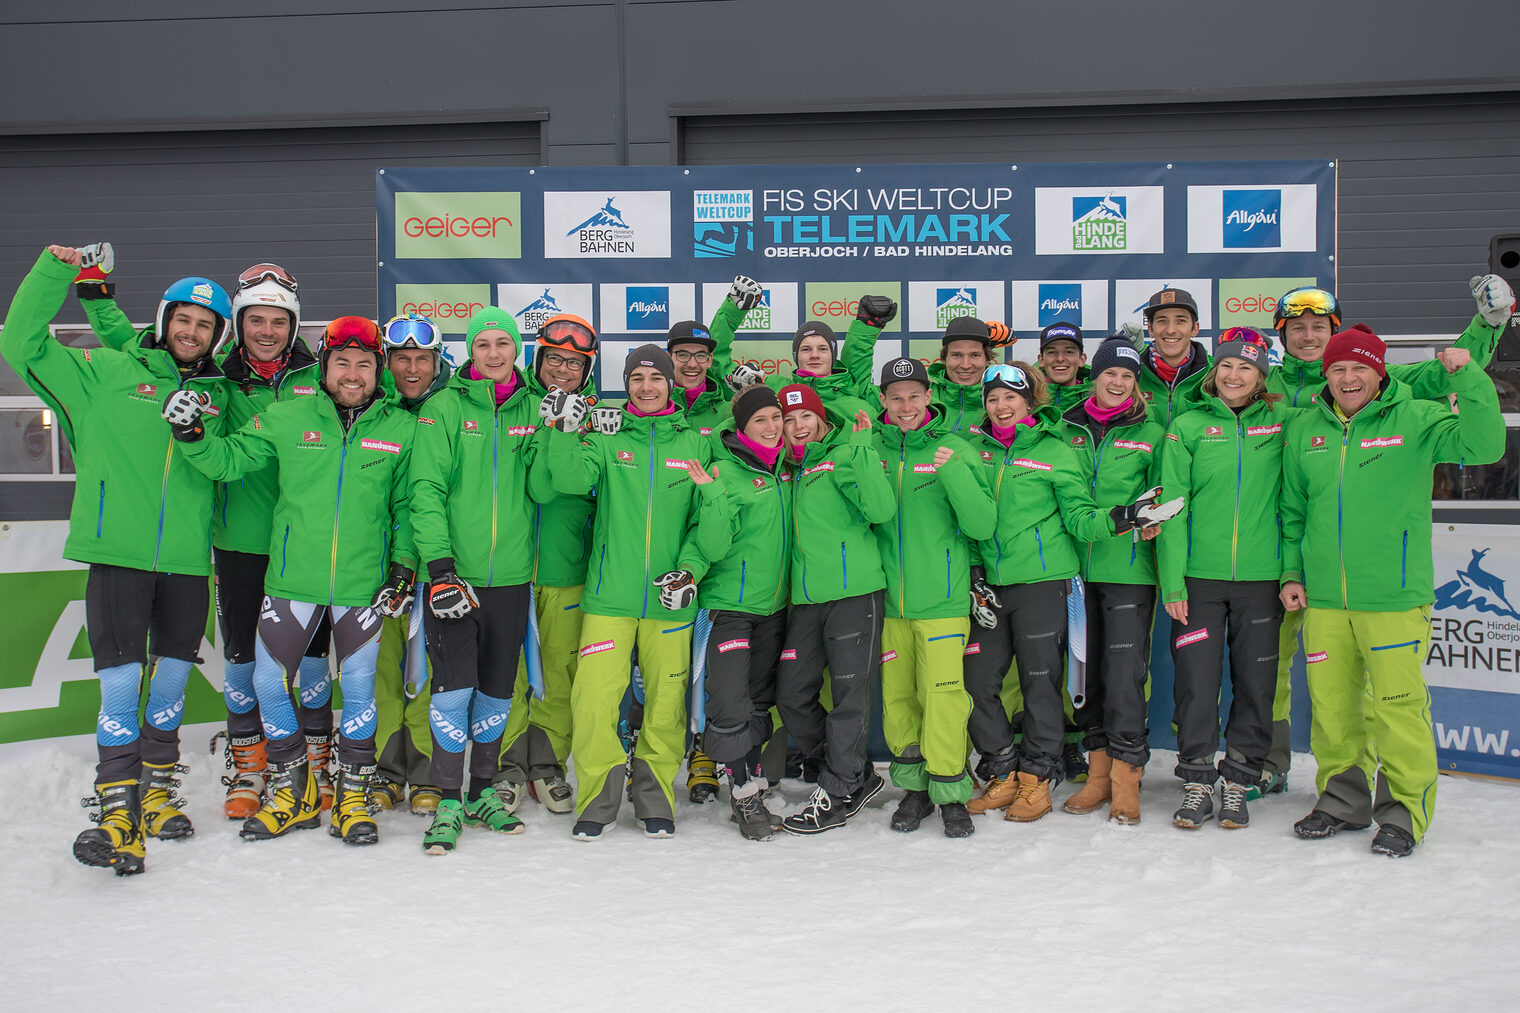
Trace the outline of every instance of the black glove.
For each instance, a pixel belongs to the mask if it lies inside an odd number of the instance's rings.
[[[210,402],[209,395],[182,388],[174,391],[166,398],[161,413],[171,426],[174,439],[181,442],[196,442],[204,437],[204,426],[201,420],[205,408]]]
[[[388,618],[396,618],[406,614],[414,602],[414,570],[397,563],[392,563],[385,582],[377,591],[372,599],[371,608]]]
[[[654,580],[654,585],[660,588],[659,597],[662,606],[673,611],[681,610],[691,605],[695,598],[697,589],[691,571],[677,570],[664,573]]]
[[[1179,513],[1185,504],[1185,499],[1181,497],[1159,504],[1155,503],[1163,489],[1158,486],[1145,491],[1131,504],[1113,507],[1110,513],[1115,525],[1115,534],[1122,534],[1134,528],[1147,528],[1157,525]]]
[[[479,602],[471,585],[456,573],[454,559],[446,557],[429,563],[430,586],[429,595],[429,608],[436,617],[443,619],[460,619],[478,606]]]
[[[896,317],[898,308],[896,302],[889,297],[877,295],[866,295],[861,297],[858,304],[857,319],[868,325],[879,329],[884,327]]]

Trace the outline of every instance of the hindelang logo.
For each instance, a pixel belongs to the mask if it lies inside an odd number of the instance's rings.
[[[552,295],[550,287],[546,287],[540,296],[513,315],[518,319],[520,332],[524,334],[536,333],[548,318],[563,312]]]
[[[395,256],[404,259],[519,259],[521,255],[521,201],[519,192],[396,192],[395,197]]]
[[[1078,251],[1087,250],[1117,251],[1127,249],[1127,197],[1105,193],[1102,197],[1090,196],[1073,197],[1073,249]]]
[[[1273,249],[1281,246],[1281,215],[1282,191],[1278,188],[1266,189],[1227,189],[1222,191],[1222,246],[1227,249]]]
[[[1039,326],[1043,328],[1062,320],[1081,322],[1082,295],[1080,283],[1043,283],[1038,286],[1038,306],[1037,321]]]
[[[978,308],[975,289],[961,288],[936,288],[935,326],[942,329],[947,326],[952,319],[963,316],[976,316]]]
[[[668,286],[628,286],[626,290],[626,322],[629,330],[668,330],[670,325],[669,312],[670,299]]]
[[[771,290],[767,288],[762,288],[761,294],[755,305],[747,312],[740,325],[740,329],[753,330],[770,330],[772,325],[772,301]]]

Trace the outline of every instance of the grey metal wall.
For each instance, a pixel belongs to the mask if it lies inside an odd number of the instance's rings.
[[[955,162],[1174,161],[1332,157],[1339,162],[1338,293],[1349,315],[1387,333],[1434,334],[1459,332],[1473,310],[1464,282],[1474,273],[1485,273],[1489,236],[1500,231],[1520,231],[1520,92],[1482,94],[1053,108],[684,116],[678,144],[685,164],[785,164],[803,162]]]
[[[375,221],[375,169],[387,165],[533,165],[542,163],[539,121],[422,125],[0,136],[0,289],[9,293],[45,245],[111,241],[118,252],[117,299],[133,320],[149,321],[167,282],[188,275],[205,275],[226,285],[246,266],[268,259],[281,263],[302,282],[303,313],[310,319],[376,312]],[[70,299],[59,321],[83,321],[81,309]]]

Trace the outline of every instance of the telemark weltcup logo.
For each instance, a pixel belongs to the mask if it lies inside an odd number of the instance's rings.
[[[786,391],[786,402],[789,406],[802,404],[802,395],[800,391]]]
[[[913,373],[913,365],[911,361],[906,359],[902,359],[895,363],[892,369],[893,375],[900,378],[905,378],[910,377]]]

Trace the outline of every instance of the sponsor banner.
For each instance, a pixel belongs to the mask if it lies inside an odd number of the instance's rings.
[[[897,300],[900,312],[873,346],[874,367],[899,354],[935,361],[945,321],[963,311],[1008,323],[1022,341],[997,357],[1034,359],[1033,335],[1059,318],[1084,328],[1091,350],[1162,284],[1187,279],[1202,308],[1203,340],[1228,323],[1270,328],[1270,304],[1293,280],[1334,288],[1336,169],[1329,157],[1288,161],[1209,163],[847,165],[387,168],[375,172],[379,316],[418,311],[440,324],[456,362],[467,356],[459,343],[472,312],[494,303],[511,313],[525,339],[520,363],[531,364],[533,334],[554,308],[586,317],[604,336],[657,340],[671,323],[687,317],[708,325],[734,274],[760,279],[766,295],[737,328],[735,357],[770,362],[767,371],[790,372],[790,337],[800,322],[819,317],[845,336],[861,295],[880,292]],[[1215,188],[1221,210],[1216,253],[1188,252],[1189,188]],[[1243,205],[1249,191],[1275,188],[1286,196],[1277,221],[1279,249],[1261,245],[1272,223]],[[1301,218],[1292,187],[1313,187],[1312,248],[1289,249]],[[592,368],[599,388],[616,397],[622,362],[604,352]],[[1225,190],[1238,207],[1240,234],[1225,241]],[[1114,279],[1158,279],[1130,285]]]
[[[668,259],[671,255],[671,212],[669,191],[592,191],[550,192],[543,193],[544,259]]]
[[[1311,184],[1271,186],[1245,183],[1241,185],[1189,185],[1187,189],[1188,253],[1224,254],[1315,251],[1317,244],[1317,210],[1318,188]]]
[[[1037,187],[1035,193],[1035,254],[1040,255],[1078,254],[1159,254],[1164,252],[1165,188],[1160,186],[1116,186],[1095,188]]]
[[[836,332],[841,352],[846,331],[858,312],[860,296],[868,294],[888,296],[899,304],[899,314],[883,330],[883,334],[903,331],[904,316],[902,311],[903,295],[903,283],[895,281],[867,281],[863,282],[807,282],[804,287],[804,302],[801,312],[804,320],[817,320],[827,324]],[[894,351],[887,359],[897,357],[900,353]]]
[[[762,290],[760,300],[746,314],[736,331],[736,338],[751,333],[783,333],[789,336],[795,333],[801,322],[799,314],[799,285],[794,282],[768,282],[760,279]],[[701,288],[702,322],[710,322],[727,295],[730,287],[730,282],[703,284]]]
[[[599,286],[601,333],[638,333],[659,334],[662,339],[674,322],[696,319],[695,288],[692,284],[651,284],[634,285],[609,284]],[[617,360],[619,377],[621,373],[621,360]]]
[[[504,283],[496,286],[495,304],[513,315],[521,336],[530,342],[546,319],[564,313],[575,314],[595,326],[596,319],[592,284],[518,284]]]
[[[1273,364],[1281,363],[1281,356],[1273,320],[1279,296],[1297,287],[1317,285],[1315,278],[1301,276],[1278,278],[1220,278],[1219,283],[1219,330],[1237,326],[1253,327],[1273,337]]]
[[[1433,538],[1435,598],[1431,614],[1430,639],[1422,670],[1432,690],[1432,713],[1441,768],[1515,778],[1520,776],[1520,611],[1515,600],[1520,597],[1520,529],[1502,525],[1437,525]]]
[[[1212,298],[1213,280],[1209,278],[1153,278],[1149,279],[1119,279],[1115,281],[1115,328],[1129,323],[1144,327],[1144,309],[1153,294],[1165,288],[1181,289],[1191,294],[1197,302],[1201,332],[1215,329]]]
[[[395,255],[410,259],[519,259],[521,255],[521,194],[517,192],[414,192],[395,193]]]
[[[1045,327],[1062,320],[1104,336],[1110,329],[1109,285],[1106,279],[1093,280],[1013,281],[1010,326],[1014,331],[1037,333]]]
[[[997,280],[936,282],[910,281],[908,285],[908,330],[922,333],[942,332],[951,319],[962,316],[972,316],[982,320],[1007,321],[1005,306],[1005,282]]]

